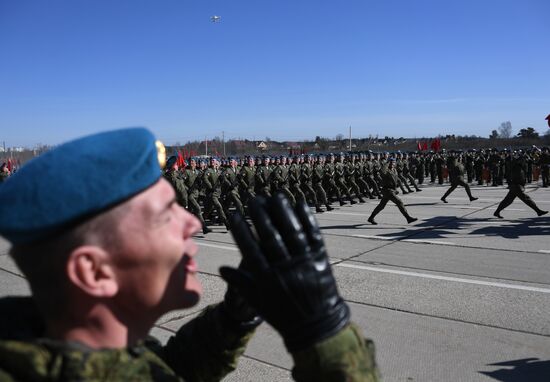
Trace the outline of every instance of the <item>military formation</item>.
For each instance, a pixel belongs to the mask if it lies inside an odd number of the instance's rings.
[[[471,202],[476,200],[470,189],[470,184],[493,186],[517,183],[517,179],[525,179],[525,184],[533,182],[535,175],[540,175],[543,187],[549,187],[550,151],[548,147],[540,149],[534,147],[528,150],[499,150],[495,149],[459,151],[375,153],[371,151],[348,153],[284,156],[278,156],[211,158],[198,157],[190,158],[180,168],[176,155],[169,158],[164,175],[176,190],[178,203],[191,212],[200,220],[204,235],[211,231],[206,222],[224,224],[227,229],[231,229],[228,218],[234,210],[245,216],[247,203],[258,194],[268,197],[278,192],[284,193],[294,206],[297,201],[303,201],[315,208],[316,213],[333,210],[334,202],[340,205],[362,203],[369,199],[380,199],[380,203],[368,219],[370,223],[377,224],[374,218],[385,206],[388,201],[395,203],[409,224],[416,221],[408,212],[397,195],[423,191],[418,185],[450,183],[450,187],[441,199],[446,204],[448,195],[459,186],[463,186]],[[531,204],[532,209],[541,212]]]

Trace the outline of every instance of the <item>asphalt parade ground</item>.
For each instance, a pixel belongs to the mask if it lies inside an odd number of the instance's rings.
[[[361,204],[343,206],[316,216],[322,228],[340,290],[352,310],[352,318],[376,344],[378,364],[384,381],[550,381],[550,214],[540,217],[518,199],[502,212],[504,219],[492,217],[496,207],[507,191],[506,187],[472,186],[472,193],[480,199],[471,203],[461,186],[447,198],[448,205],[439,200],[449,185],[425,185],[422,192],[400,195],[411,215],[420,220],[410,225],[391,202],[376,218],[377,226],[367,223],[367,219],[379,200],[373,199]],[[220,265],[238,265],[240,255],[232,237],[222,226],[214,226],[212,234],[195,236],[201,250],[197,257],[204,294],[200,304],[189,310],[172,312],[161,318],[151,333],[164,341],[184,323],[197,315],[207,305],[222,300],[226,285],[219,276]],[[292,361],[276,332],[264,323],[250,344],[236,371],[225,381],[289,381]],[[9,249],[8,243],[0,239],[0,296],[29,294],[29,290],[24,279],[7,254]],[[529,185],[526,190],[542,210],[550,210],[550,189]]]

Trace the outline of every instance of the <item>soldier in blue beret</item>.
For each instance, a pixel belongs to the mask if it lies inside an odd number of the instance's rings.
[[[5,381],[104,381],[218,381],[235,368],[238,359],[263,316],[280,334],[294,359],[293,377],[299,381],[374,381],[378,379],[373,346],[350,321],[349,308],[338,292],[318,226],[306,205],[302,204],[293,209],[286,198],[253,199],[249,207],[257,235],[253,233],[239,213],[235,214],[233,236],[248,260],[247,267],[219,269],[230,285],[223,301],[206,308],[203,313],[180,328],[166,345],[146,337],[156,321],[168,311],[196,306],[202,294],[195,257],[199,248],[191,237],[202,228],[199,220],[178,204],[174,190],[160,173],[165,160],[164,148],[147,129],[133,128],[100,133],[66,143],[30,161],[0,186],[0,232],[12,245],[10,253],[29,283],[33,297],[12,297],[0,299],[0,380]]]

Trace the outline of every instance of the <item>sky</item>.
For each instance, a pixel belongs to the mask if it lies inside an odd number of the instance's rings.
[[[544,134],[549,129],[544,119],[550,112],[550,1],[544,0],[276,0],[0,0],[0,142],[9,146],[54,145],[90,133],[123,127],[146,126],[168,145],[218,137],[226,139],[266,139],[291,141],[348,134],[350,126],[354,137],[427,137],[450,134],[487,136],[503,122],[510,121],[514,132],[529,126]],[[221,17],[220,22],[211,22],[213,14]]]

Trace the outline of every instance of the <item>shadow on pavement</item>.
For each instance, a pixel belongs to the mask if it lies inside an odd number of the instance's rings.
[[[550,221],[546,216],[542,217],[526,218],[505,226],[499,226],[497,221],[495,222],[495,226],[483,227],[473,231],[471,233],[476,235],[497,236],[504,237],[502,238],[516,239],[523,236],[550,235]]]
[[[506,221],[507,225],[500,225],[501,220],[497,220],[492,218],[472,218],[468,219],[451,216],[438,216],[425,219],[420,223],[416,224],[400,232],[393,232],[386,234],[378,235],[401,239],[413,236],[416,238],[429,239],[448,238],[456,233],[456,231],[473,226],[480,222],[484,223],[493,219],[495,224],[492,226],[485,226],[473,230],[469,234],[473,235],[490,236],[496,236],[511,239],[515,239],[526,236],[539,236],[550,235],[550,221],[547,216],[540,217],[526,218],[515,221]]]
[[[550,360],[543,361],[536,358],[525,358],[527,359],[522,359],[491,364],[486,366],[503,366],[503,368],[489,372],[483,371],[479,372],[498,381],[505,382],[545,382],[550,381]]]

